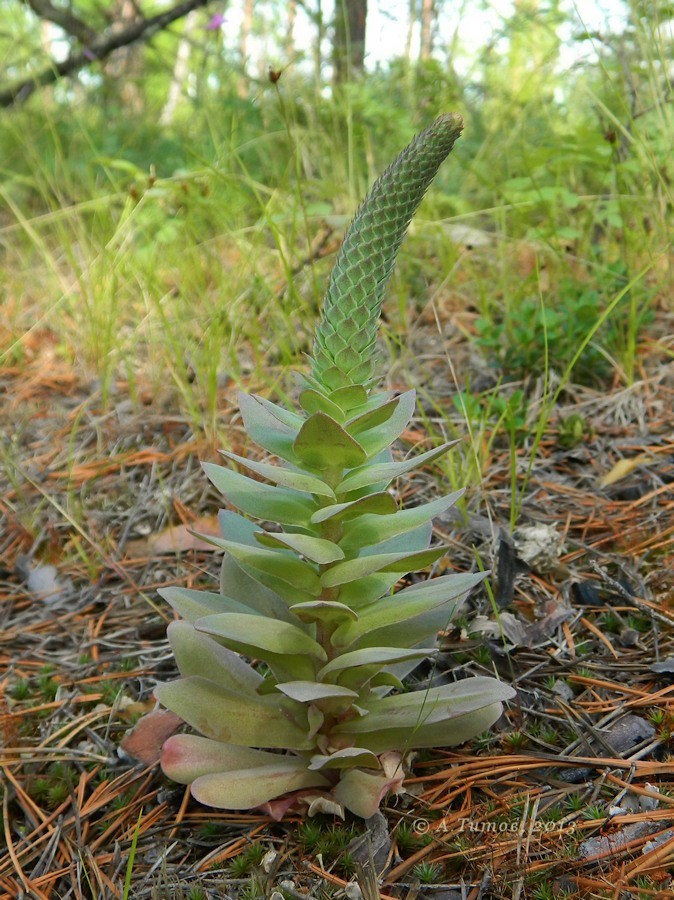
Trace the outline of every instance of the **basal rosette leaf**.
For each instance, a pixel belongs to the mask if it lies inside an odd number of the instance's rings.
[[[351,769],[346,771],[335,787],[333,793],[336,800],[352,813],[365,819],[371,818],[378,810],[382,800],[387,794],[399,792],[405,776],[402,764],[394,774],[376,773],[359,769]]]
[[[199,733],[214,740],[246,747],[310,750],[314,744],[308,736],[309,725],[304,708],[279,694],[252,697],[249,693],[237,693],[201,676],[191,676],[160,685],[155,690],[155,694],[162,704],[174,712]]]
[[[355,717],[334,727],[334,734],[352,737],[357,744],[378,754],[390,750],[407,750],[443,746],[451,746],[463,743],[493,725],[502,713],[503,701],[514,698],[515,690],[497,680],[476,675],[464,681],[423,691],[390,696],[369,701],[367,717]]]
[[[285,760],[295,768],[300,768],[304,765],[301,757],[287,757],[267,751],[238,746],[195,735],[182,734],[173,736],[164,743],[161,765],[166,775],[178,783],[189,784],[196,778],[203,775],[245,769],[261,768]]]
[[[199,777],[192,782],[191,793],[198,802],[215,808],[244,810],[257,807],[284,794],[302,789],[318,787],[329,787],[330,783],[320,773],[309,770],[305,763],[300,767],[291,766],[281,758],[278,762],[267,767],[248,770],[239,770],[227,773],[216,773]]]

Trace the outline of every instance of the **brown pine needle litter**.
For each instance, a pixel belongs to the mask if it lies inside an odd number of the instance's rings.
[[[544,897],[543,886],[578,897],[673,896],[674,848],[674,384],[671,363],[653,358],[638,383],[604,394],[575,386],[554,409],[532,464],[527,436],[513,449],[505,438],[464,440],[465,459],[479,460],[481,482],[469,488],[464,515],[435,523],[453,552],[442,565],[468,571],[477,561],[494,572],[489,588],[470,598],[460,623],[443,635],[440,661],[416,672],[417,687],[467,674],[496,674],[519,691],[497,728],[455,753],[439,748],[418,755],[404,798],[384,809],[389,839],[376,855],[377,893],[381,898]],[[6,435],[0,465],[0,760],[3,772],[0,898],[121,898],[129,876],[131,898],[200,897],[368,897],[367,860],[347,845],[367,825],[329,819],[272,821],[262,814],[213,811],[195,804],[185,789],[120,750],[121,741],[140,717],[154,708],[153,686],[175,675],[164,631],[171,614],[154,592],[171,584],[207,588],[218,574],[219,557],[188,537],[195,519],[214,515],[220,502],[201,472],[199,460],[217,459],[216,446],[243,451],[232,386],[221,388],[219,437],[196,434],[175,403],[133,405],[120,383],[105,407],[80,376],[59,361],[31,365],[30,354],[22,365],[0,369],[0,413]],[[415,421],[398,448],[402,454],[432,443],[435,429],[467,431],[455,404],[443,351],[428,353],[431,342],[421,322],[410,339],[409,373],[393,367],[389,386],[424,385],[434,402],[432,415]],[[437,495],[447,474],[431,469],[400,487],[413,504]],[[543,526],[559,541],[547,562],[525,554],[529,526]],[[570,448],[560,442],[562,421],[572,413],[585,417],[585,439]],[[516,530],[510,535],[513,451],[521,502]],[[156,541],[180,525],[178,547]]]

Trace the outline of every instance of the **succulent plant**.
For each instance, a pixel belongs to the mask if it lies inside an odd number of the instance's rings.
[[[390,447],[407,427],[416,407],[414,390],[395,396],[377,389],[373,372],[377,327],[384,291],[400,245],[417,206],[462,129],[462,118],[447,114],[421,133],[377,180],[349,228],[334,267],[314,345],[311,374],[304,376],[298,411],[290,411],[260,396],[240,395],[239,404],[246,432],[275,462],[222,453],[235,467],[204,464],[206,474],[233,508],[219,512],[221,538],[208,538],[225,552],[219,593],[171,587],[160,592],[181,617],[167,629],[182,678],[156,688],[157,698],[198,733],[172,735],[164,744],[161,763],[166,776],[190,786],[194,798],[209,806],[227,809],[264,808],[275,816],[303,803],[309,810],[372,816],[387,793],[400,791],[410,750],[459,744],[492,726],[513,690],[494,678],[473,677],[418,692],[405,690],[402,680],[423,660],[437,653],[436,638],[484,574],[445,574],[393,590],[402,576],[440,560],[447,548],[432,545],[432,519],[455,504],[459,491],[412,508],[400,509],[390,486],[395,479],[436,459],[453,445],[448,443],[415,456],[394,460]]]

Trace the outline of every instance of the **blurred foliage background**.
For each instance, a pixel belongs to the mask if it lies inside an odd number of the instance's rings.
[[[0,34],[0,168],[0,231],[3,359],[19,362],[35,329],[48,329],[57,355],[98,380],[104,396],[119,378],[134,392],[140,380],[177,394],[200,426],[214,423],[222,382],[253,373],[263,381],[302,359],[336,246],[365,188],[414,133],[443,111],[458,110],[466,120],[465,136],[442,171],[406,243],[387,306],[385,332],[404,353],[407,337],[431,297],[443,323],[462,331],[497,377],[518,378],[571,367],[578,380],[599,385],[615,377],[628,384],[638,375],[644,336],[658,309],[670,309],[673,115],[671,91],[674,6],[664,0],[613,2],[601,27],[591,26],[564,0],[520,0],[453,7],[441,0],[417,0],[374,10],[365,0],[234,2],[199,0],[6,0]],[[671,340],[662,339],[658,348],[671,355]],[[394,33],[403,52],[390,55]],[[592,5],[593,23],[601,22],[602,10]]]

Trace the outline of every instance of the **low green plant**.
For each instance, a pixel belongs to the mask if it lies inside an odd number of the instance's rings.
[[[384,290],[409,223],[439,167],[463,129],[460,117],[442,116],[410,144],[375,183],[348,230],[331,277],[314,344],[311,373],[304,377],[297,413],[257,396],[240,395],[239,404],[248,437],[281,463],[258,462],[226,451],[225,457],[256,477],[207,463],[206,473],[234,509],[220,512],[221,537],[208,539],[225,552],[219,593],[172,587],[160,593],[184,619],[171,623],[168,633],[182,677],[155,689],[159,700],[200,734],[176,734],[163,745],[162,766],[166,776],[188,785],[197,801],[225,810],[262,807],[279,818],[289,808],[370,817],[388,792],[400,792],[410,750],[461,743],[492,726],[514,691],[496,679],[476,677],[418,692],[403,692],[402,680],[420,661],[437,653],[436,636],[458,610],[462,597],[484,579],[484,573],[443,575],[391,593],[401,576],[441,559],[447,548],[433,545],[431,520],[457,502],[459,491],[410,509],[400,509],[389,488],[393,480],[446,454],[453,442],[403,460],[394,460],[390,447],[406,428],[415,410],[414,390],[396,396],[376,390],[374,364],[378,323]],[[244,661],[239,653],[263,662],[264,675]],[[278,524],[267,530],[249,519]]]
[[[251,873],[255,868],[259,867],[266,852],[265,846],[261,843],[257,843],[252,845],[239,855],[232,860],[229,866],[229,875],[233,878],[241,878]]]
[[[517,377],[542,375],[548,367],[561,373],[567,368],[579,346],[603,315],[612,296],[624,288],[628,278],[617,272],[609,271],[600,289],[570,279],[562,280],[553,297],[543,298],[534,294],[513,301],[497,312],[481,316],[476,323],[478,335],[476,342],[487,358],[496,363],[506,375]],[[574,367],[574,379],[580,383],[596,384],[608,376],[618,356],[622,356],[625,334],[640,330],[649,320],[650,308],[643,303],[635,314],[630,305],[632,291],[627,290],[620,305],[583,350]]]
[[[442,865],[438,863],[432,863],[425,861],[414,866],[411,873],[418,879],[420,883],[426,885],[439,883],[443,880],[444,873]]]

